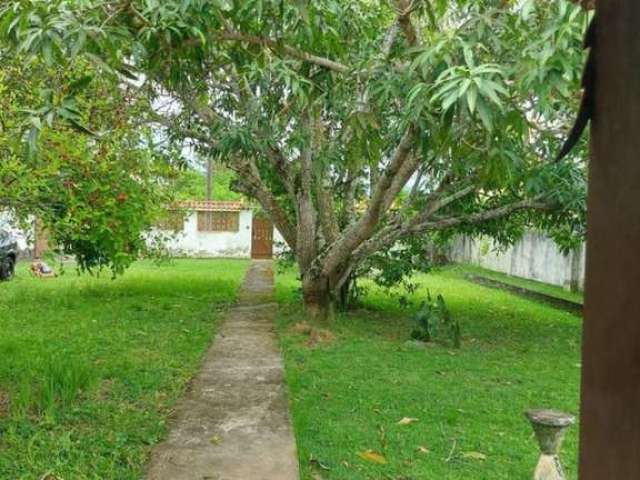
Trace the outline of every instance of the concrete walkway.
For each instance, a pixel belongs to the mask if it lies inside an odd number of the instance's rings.
[[[176,407],[174,417],[168,438],[154,449],[147,477],[150,480],[298,480],[298,466],[295,442],[290,422],[281,356],[276,341],[272,322],[277,307],[273,300],[273,273],[270,261],[253,261],[240,292],[238,303],[229,311],[216,339],[208,351],[201,370],[192,382],[189,391]]]

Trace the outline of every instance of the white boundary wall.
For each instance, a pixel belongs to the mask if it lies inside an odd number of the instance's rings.
[[[572,289],[584,289],[585,253],[584,245],[566,255],[561,252],[553,240],[543,234],[536,232],[528,232],[516,244],[509,248],[500,250],[489,238],[482,238],[459,237],[455,240],[450,252],[450,259],[455,262],[468,263],[511,275],[528,279],[535,280]]]

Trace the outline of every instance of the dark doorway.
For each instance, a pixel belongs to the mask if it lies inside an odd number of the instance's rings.
[[[256,217],[254,216],[252,223],[252,238],[251,257],[255,259],[271,259],[273,255],[273,224],[268,219]]]

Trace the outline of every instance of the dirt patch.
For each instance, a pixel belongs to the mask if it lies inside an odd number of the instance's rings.
[[[290,330],[294,333],[305,335],[308,335],[312,333],[313,327],[305,321],[302,321],[295,324],[291,327],[290,326]]]
[[[290,331],[297,334],[308,336],[308,338],[305,342],[305,345],[309,347],[314,347],[320,345],[333,343],[336,339],[335,334],[329,330],[315,327],[305,321],[301,321],[290,327]]]
[[[0,391],[0,418],[4,418],[8,416],[10,411],[10,399],[9,394],[1,390]]]
[[[313,328],[309,335],[309,339],[304,343],[309,347],[315,347],[319,345],[331,344],[337,339],[334,333],[330,331],[325,329]]]
[[[106,379],[101,382],[96,391],[95,395],[99,400],[103,400],[105,401],[111,398],[114,386],[114,382],[113,379]]]

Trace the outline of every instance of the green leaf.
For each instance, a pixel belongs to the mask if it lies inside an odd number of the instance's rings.
[[[471,49],[468,44],[464,43],[463,46],[463,52],[465,60],[466,65],[470,68],[474,68],[474,60],[473,53]]]
[[[42,51],[43,57],[45,61],[48,66],[53,66],[55,62],[55,60],[53,54],[53,46],[51,40],[47,39],[42,44]]]
[[[69,84],[68,90],[71,95],[76,94],[85,89],[91,83],[94,78],[94,75],[86,75],[74,81]]]
[[[473,87],[468,90],[467,95],[467,100],[469,111],[473,114],[475,110],[478,92],[476,88],[474,87]]]
[[[470,85],[471,85],[472,81],[471,79],[464,79],[466,80],[462,81],[460,87],[458,91],[458,96],[461,97],[465,94]]]
[[[493,130],[493,124],[491,111],[488,108],[482,99],[478,99],[477,106],[478,113],[482,122],[487,130]]]
[[[30,125],[32,125],[33,128],[39,131],[42,127],[42,124],[40,118],[35,116],[31,116],[28,121]]]
[[[88,135],[94,137],[98,137],[97,133],[96,133],[84,126],[80,123],[74,118],[68,118],[68,120],[67,120],[71,126],[71,127],[80,132]]]
[[[458,100],[459,96],[457,91],[452,93],[443,100],[442,104],[442,108],[445,112],[446,111]]]

